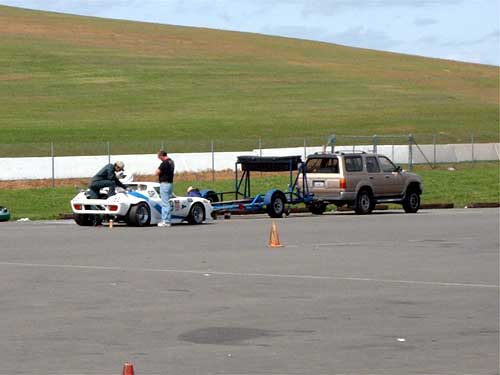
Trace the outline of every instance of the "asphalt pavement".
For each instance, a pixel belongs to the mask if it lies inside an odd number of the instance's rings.
[[[348,213],[318,216],[294,215],[276,221],[283,248],[267,247],[272,220],[264,216],[233,218],[199,226],[179,225],[168,228],[80,227],[69,221],[0,223],[0,374],[121,374],[123,363],[133,362],[136,375],[149,374],[432,374],[499,374],[499,209],[421,210],[417,215],[387,210],[363,217]]]

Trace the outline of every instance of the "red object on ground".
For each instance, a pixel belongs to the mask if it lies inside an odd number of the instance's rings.
[[[128,363],[128,362],[124,364],[123,371],[123,375],[134,375],[134,367],[132,363]]]

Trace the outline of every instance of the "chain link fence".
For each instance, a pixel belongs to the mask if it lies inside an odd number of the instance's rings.
[[[414,163],[426,163],[433,167],[442,162],[448,162],[486,160],[498,160],[498,151],[499,134],[476,134],[471,131],[469,139],[459,142],[451,135],[439,133],[431,134],[348,135],[334,134],[310,137],[251,138],[200,140],[177,140],[169,139],[145,141],[118,141],[25,143],[5,144],[0,143],[0,158],[12,158],[43,157],[52,159],[43,168],[47,169],[50,164],[52,180],[56,179],[55,160],[62,157],[73,156],[100,156],[102,161],[111,161],[114,155],[147,155],[156,154],[161,148],[170,153],[204,153],[203,157],[208,170],[214,171],[221,168],[216,163],[216,154],[226,152],[251,152],[256,155],[278,155],[281,148],[288,148],[287,152],[304,156],[319,150],[325,145],[332,151],[362,151],[382,153],[411,170]],[[490,139],[493,157],[489,159],[484,150],[485,141]],[[453,150],[447,149],[447,145],[453,145]],[[477,139],[483,140],[480,147]],[[206,162],[211,154],[211,163]],[[450,155],[455,152],[454,160]]]

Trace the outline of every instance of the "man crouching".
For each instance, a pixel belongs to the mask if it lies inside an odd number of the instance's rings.
[[[108,197],[115,195],[115,188],[120,187],[126,190],[126,186],[122,183],[121,183],[116,174],[124,170],[124,164],[122,161],[118,161],[113,164],[108,164],[101,169],[92,179],[89,185],[90,193],[92,199],[99,199],[99,190],[105,187],[109,187]]]

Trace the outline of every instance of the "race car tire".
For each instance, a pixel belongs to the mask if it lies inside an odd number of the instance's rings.
[[[131,207],[128,214],[126,218],[127,223],[132,226],[136,226],[141,227],[150,225],[151,219],[150,208],[145,202],[141,202]]]
[[[280,218],[282,217],[285,210],[286,197],[285,197],[283,193],[277,191],[275,192],[274,192],[271,198],[270,202],[271,203],[266,205],[266,210],[268,214],[271,218]]]
[[[97,223],[97,219],[96,215],[90,214],[74,214],[74,221],[80,226],[95,226]]]
[[[200,203],[194,203],[191,207],[190,212],[187,219],[190,224],[202,224],[205,219],[205,211],[204,206]]]

